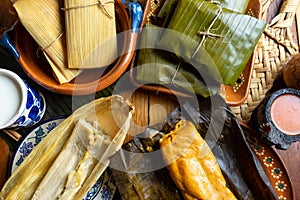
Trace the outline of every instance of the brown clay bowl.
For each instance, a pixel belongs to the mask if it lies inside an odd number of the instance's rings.
[[[118,44],[118,48],[121,48],[124,53],[118,57],[116,61],[104,69],[84,69],[75,79],[68,83],[63,84],[59,84],[54,77],[50,66],[46,59],[41,53],[37,55],[38,46],[30,35],[20,23],[15,28],[14,32],[16,48],[20,55],[19,61],[22,67],[29,77],[31,78],[40,85],[49,90],[57,93],[69,95],[83,95],[95,93],[110,86],[124,73],[132,59],[134,53],[133,49],[135,49],[137,34],[130,31],[131,27],[131,21],[125,6],[119,1],[115,1],[116,23],[117,33],[124,33],[121,40],[122,42]]]

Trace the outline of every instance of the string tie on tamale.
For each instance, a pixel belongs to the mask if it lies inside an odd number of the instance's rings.
[[[57,38],[50,43],[50,44],[45,47],[43,47],[39,46],[39,47],[37,51],[37,52],[40,51],[44,51],[50,47],[63,36],[64,32],[62,32],[56,37]]]
[[[66,8],[62,8],[63,11],[67,11],[72,9],[76,9],[88,7],[98,5],[105,14],[111,19],[114,17],[106,10],[105,5],[110,3],[114,3],[114,0],[110,0],[102,2],[103,1],[99,0],[98,1],[91,3],[83,5],[75,6]]]
[[[206,38],[206,37],[210,37],[217,38],[223,37],[223,36],[219,34],[215,34],[210,32],[213,26],[222,12],[222,7],[220,6],[220,2],[218,1],[211,0],[211,3],[216,4],[218,7],[218,12],[217,14],[212,21],[207,29],[208,30],[202,31],[198,31],[197,34],[201,36],[202,36],[202,38],[197,47],[191,56],[189,60],[192,60],[195,56],[203,44]],[[173,83],[178,73],[179,69],[181,65],[181,62],[177,65],[176,70],[172,78],[171,79],[170,84],[173,85]]]
[[[173,85],[173,83],[178,73],[179,69],[181,65],[181,61],[180,60],[177,66],[176,65],[176,70],[172,78],[171,79],[170,84]]]
[[[203,44],[207,36],[208,37],[219,38],[223,36],[219,34],[215,34],[210,32],[213,26],[222,12],[222,7],[220,6],[218,1],[211,1],[218,5],[218,11],[217,15],[216,15],[211,23],[207,29],[208,30],[202,31],[198,31],[197,34],[201,36],[202,36],[202,38],[197,47],[191,56],[190,59],[191,60],[193,59],[199,50],[200,48]]]

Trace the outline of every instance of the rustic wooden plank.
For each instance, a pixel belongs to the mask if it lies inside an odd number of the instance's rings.
[[[8,167],[9,161],[9,157],[10,153],[9,148],[5,141],[0,137],[0,169],[0,188],[2,188],[7,178]]]
[[[128,99],[134,106],[135,108],[135,112],[133,115],[131,122],[130,128],[128,132],[128,135],[124,142],[126,142],[132,139],[132,137],[144,131],[144,130],[147,126],[149,123],[148,104],[149,106],[149,96],[148,92],[140,90],[138,90],[133,93],[129,92],[125,92],[121,94],[124,98],[124,99]]]
[[[149,97],[149,125],[152,125],[163,122],[164,120],[167,116],[178,104],[170,95],[162,94],[154,95],[156,94],[152,93],[151,94]]]
[[[296,199],[300,199],[300,175],[299,170],[300,152],[299,154],[300,148],[300,142],[295,142],[286,150],[281,150],[275,149],[278,153],[282,160],[285,165],[290,177],[292,183],[294,188],[295,198]]]

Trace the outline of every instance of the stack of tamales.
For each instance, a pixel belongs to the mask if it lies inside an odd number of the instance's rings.
[[[66,0],[65,2],[56,0],[11,0],[20,20],[22,24],[31,35],[40,47],[49,63],[53,71],[54,76],[60,84],[69,82],[77,76],[82,71],[81,68],[97,68],[106,66],[112,63],[116,57],[117,51],[116,33],[114,1],[110,1],[103,4],[101,1],[85,0],[70,1]],[[64,2],[65,8],[62,7]]]
[[[206,90],[197,91],[200,85],[206,85],[200,81],[206,82],[209,78],[219,83],[227,85],[233,85],[246,65],[267,23],[253,17],[244,14],[250,0],[241,0],[231,1],[227,0],[217,1],[193,0],[167,0],[158,14],[158,18],[163,21],[164,29],[158,29],[153,31],[153,26],[146,25],[148,30],[143,29],[142,40],[139,53],[138,64],[146,67],[137,67],[135,78],[142,83],[150,83],[168,85],[173,85],[178,88],[182,88],[188,91],[193,88],[195,93],[205,97],[209,94],[215,94],[215,90],[211,87]],[[200,75],[187,75],[189,68],[193,68]],[[157,32],[156,38],[149,34],[150,31]],[[155,54],[151,56],[144,56],[148,54]],[[205,80],[200,79],[205,77]],[[169,61],[173,58],[173,61]]]
[[[0,199],[16,199],[20,200],[35,199],[82,199],[100,177],[110,162],[110,157],[118,151],[123,143],[130,125],[130,121],[134,110],[133,106],[127,101],[124,101],[122,96],[114,95],[109,97],[97,99],[85,105],[78,109],[48,134],[31,152],[28,156],[9,178],[0,192]]]

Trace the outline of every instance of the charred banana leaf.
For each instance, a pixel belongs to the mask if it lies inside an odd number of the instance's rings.
[[[174,196],[166,199],[179,199],[183,198],[179,190],[172,181],[168,171],[161,166],[155,166],[165,161],[160,153],[152,158],[145,159],[145,154],[152,152],[156,152],[160,149],[159,141],[163,136],[173,130],[178,122],[182,120],[190,120],[204,139],[212,151],[216,159],[228,186],[237,199],[243,200],[262,199],[277,199],[276,195],[264,170],[251,148],[247,142],[243,131],[236,118],[227,107],[224,99],[217,95],[210,98],[199,100],[199,105],[193,105],[188,103],[175,109],[160,126],[150,128],[146,129],[144,133],[138,135],[130,142],[122,146],[122,150],[114,156],[110,166],[113,168],[113,174],[123,199],[157,199],[160,189],[163,193]],[[149,173],[140,173],[141,169]],[[123,168],[118,168],[121,164]],[[156,168],[157,170],[150,170]]]
[[[227,107],[224,99],[217,95],[199,102],[199,107],[188,103],[179,108],[175,109],[168,117],[165,124],[163,133],[174,129],[176,123],[183,119],[189,120],[193,122],[198,131],[208,144],[212,151],[232,192],[233,192],[238,199],[277,199],[277,196],[263,168],[248,143],[244,133],[237,119]]]
[[[159,138],[161,138],[161,134],[156,130],[151,130],[147,129],[144,133],[135,138],[129,142],[123,145],[121,150],[111,158],[111,169],[122,199],[125,200],[151,200],[155,199],[168,200],[172,199],[177,200],[183,199],[180,192],[170,177],[166,168],[162,168],[154,171],[147,170],[156,164],[154,163],[162,163],[162,157],[155,160],[151,159],[145,159],[144,154],[157,148]]]

